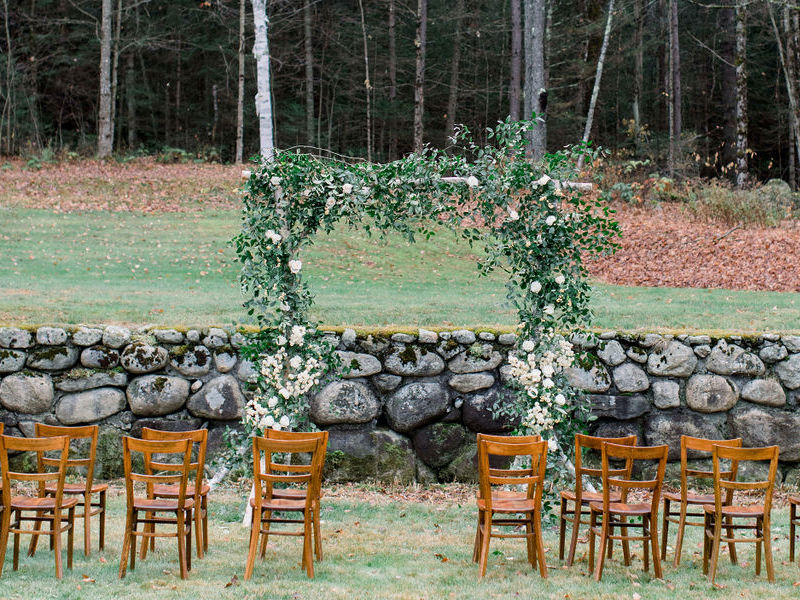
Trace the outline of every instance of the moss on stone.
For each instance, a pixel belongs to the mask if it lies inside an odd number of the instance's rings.
[[[8,358],[16,358],[16,355],[17,356],[15,352],[11,350],[0,349],[0,361],[1,361]]]
[[[59,356],[68,356],[69,354],[68,349],[63,346],[50,346],[46,347],[41,347],[36,349],[32,354],[34,359],[39,360],[52,360]]]
[[[407,346],[397,354],[402,364],[407,365],[416,365],[418,361],[416,351],[414,347],[410,346]]]
[[[167,385],[169,381],[168,377],[158,376],[153,381],[153,387],[158,393],[162,392]]]

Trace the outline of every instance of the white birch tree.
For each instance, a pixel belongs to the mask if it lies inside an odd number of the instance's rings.
[[[97,152],[98,158],[105,158],[111,154],[113,147],[112,100],[111,62],[112,46],[112,0],[102,0],[100,31],[99,99],[98,118],[98,129]]]
[[[255,97],[255,104],[259,125],[260,154],[265,159],[270,160],[274,155],[274,137],[270,74],[270,61],[268,37],[269,18],[267,12],[267,0],[251,0],[255,34],[253,52],[256,61],[257,83],[257,93]]]
[[[746,0],[737,0],[735,8],[736,56],[735,60],[736,70],[736,142],[735,181],[738,188],[746,184],[748,176],[747,167],[747,143],[748,133],[747,100],[746,49]]]
[[[524,101],[525,119],[530,119],[534,112],[537,116],[537,126],[530,132],[528,154],[536,159],[542,158],[546,150],[546,138],[547,134],[545,113],[547,100],[545,56],[546,0],[524,0],[524,24],[525,28],[524,41],[525,72]]]

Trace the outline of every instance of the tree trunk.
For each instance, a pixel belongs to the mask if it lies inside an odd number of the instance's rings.
[[[511,8],[511,54],[509,96],[509,114],[511,119],[515,121],[520,120],[521,78],[522,38],[522,14],[520,0],[510,0]]]
[[[311,0],[304,0],[304,39],[305,61],[305,77],[306,87],[305,91],[306,109],[306,143],[310,146],[314,146],[314,82],[313,59],[312,36],[312,23]]]
[[[104,158],[111,154],[113,147],[112,104],[111,61],[112,37],[112,0],[102,0],[102,11],[101,16],[100,39],[99,99],[97,157]]]
[[[416,67],[414,89],[414,151],[418,153],[422,151],[423,145],[424,88],[425,64],[425,54],[427,39],[427,0],[418,0],[417,15],[417,26],[415,42],[416,50]]]
[[[455,23],[456,28],[454,38],[449,92],[448,99],[445,132],[448,139],[453,136],[455,125],[455,116],[457,108],[460,69],[461,47],[463,22],[465,9],[465,0],[457,0],[456,8]]]
[[[721,108],[723,119],[723,138],[720,156],[722,174],[730,175],[734,170],[736,159],[736,74],[735,17],[734,0],[723,0],[724,7],[720,11],[719,28],[721,32],[720,52],[722,60],[721,96],[722,104]]]
[[[780,62],[783,69],[788,99],[790,106],[790,140],[796,144],[800,140],[796,134],[800,129],[800,121],[798,118],[798,106],[793,69],[793,56],[791,60],[792,68],[789,67],[790,61],[785,52],[782,37],[775,20],[771,5],[767,3],[766,8],[768,12],[776,42],[778,46]],[[788,12],[785,19],[786,24],[789,24]],[[790,170],[794,170],[793,162]],[[796,149],[800,152],[800,146]],[[794,180],[790,183],[794,186]],[[790,154],[794,155],[794,151]]]
[[[670,108],[669,112],[670,116],[670,137],[669,160],[670,173],[674,174],[676,161],[680,159],[681,149],[680,139],[682,126],[681,121],[681,89],[680,66],[679,29],[677,0],[670,0],[669,4],[670,16],[669,45],[670,69],[670,92],[669,96]]]
[[[397,128],[394,117],[397,88],[397,83],[396,66],[397,62],[396,49],[396,27],[395,0],[388,0],[388,7],[389,11],[388,20],[388,65],[389,83],[388,98],[392,116],[390,119],[390,129],[389,160],[397,159],[398,147]]]
[[[235,159],[237,163],[243,163],[243,143],[244,121],[244,91],[245,69],[245,0],[240,0],[239,7],[239,29],[238,52],[238,79],[237,102],[237,116],[236,139]]]
[[[736,0],[735,12],[736,26],[736,143],[735,180],[737,187],[743,187],[747,182],[748,175],[747,168],[747,146],[748,132],[747,99],[746,50],[746,0]]]
[[[361,19],[361,23],[363,43],[363,50],[365,69],[365,78],[364,82],[366,98],[366,132],[367,160],[371,163],[372,157],[372,133],[371,94],[371,86],[369,69],[368,48],[368,39],[363,4],[363,0],[359,0],[359,6]]]
[[[12,150],[12,123],[14,111],[13,102],[14,83],[13,76],[14,69],[13,64],[9,19],[8,0],[3,0],[4,14],[4,28],[6,44],[6,71],[5,75],[6,91],[2,111],[0,114],[0,149],[2,149],[3,135],[3,126],[5,126],[5,144],[6,154],[11,154]]]
[[[113,150],[115,139],[114,133],[117,120],[117,111],[118,85],[119,78],[118,74],[119,68],[119,48],[121,35],[122,21],[122,0],[117,0],[115,20],[115,29],[112,56],[112,77],[111,100],[111,137],[112,135],[111,145]]]
[[[545,65],[545,46],[546,0],[524,0],[525,46],[525,85],[524,89],[525,119],[530,119],[536,114],[536,126],[529,134],[528,155],[535,159],[540,159],[546,151],[546,111],[547,97]]]
[[[269,23],[267,11],[267,0],[251,0],[253,11],[255,38],[253,52],[256,60],[257,76],[257,93],[255,98],[256,112],[259,123],[260,154],[266,159],[272,159],[274,155],[274,140],[270,72],[270,60],[268,40],[268,27]]]
[[[641,96],[643,88],[643,45],[644,11],[643,0],[634,0],[633,4],[635,25],[634,44],[634,67],[633,90],[633,101],[632,105],[634,142],[637,156],[641,155],[641,140],[640,136],[641,128]]]
[[[127,143],[129,150],[136,147],[138,134],[137,129],[135,91],[134,86],[135,68],[134,59],[135,59],[133,50],[131,48],[126,55],[125,78],[126,121],[127,127]]]
[[[582,140],[584,144],[588,143],[591,132],[596,104],[598,98],[604,63],[611,32],[614,8],[614,0],[609,0],[608,9],[608,13],[603,40],[597,65],[593,88],[583,136]],[[583,169],[584,158],[583,154],[579,157],[578,170]]]

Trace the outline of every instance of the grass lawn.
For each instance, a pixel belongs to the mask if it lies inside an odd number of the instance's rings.
[[[155,551],[123,580],[117,579],[124,511],[122,491],[116,486],[111,497],[106,549],[86,559],[76,543],[75,564],[62,581],[55,580],[52,555],[42,543],[35,558],[21,557],[20,571],[12,572],[10,546],[0,584],[0,600],[133,598],[140,600],[164,598],[185,599],[210,598],[316,600],[364,598],[375,599],[509,598],[630,599],[715,598],[796,598],[800,566],[788,563],[787,512],[783,507],[773,514],[776,584],[768,584],[765,573],[755,576],[753,545],[739,545],[740,566],[732,566],[723,553],[715,588],[703,577],[699,528],[690,528],[680,569],[664,562],[664,580],[657,580],[641,571],[641,545],[632,543],[633,566],[623,567],[618,546],[615,559],[608,561],[600,585],[586,575],[585,544],[579,545],[576,564],[568,569],[559,562],[556,528],[547,527],[545,541],[549,578],[544,581],[526,564],[523,540],[493,540],[486,579],[479,581],[477,567],[471,560],[475,518],[474,486],[438,486],[434,488],[388,488],[339,486],[327,489],[321,514],[325,560],[315,564],[316,578],[308,581],[300,567],[300,539],[272,537],[265,562],[257,561],[252,580],[242,581],[249,531],[240,525],[246,489],[217,491],[211,496],[210,552],[202,561],[195,558],[189,580],[179,579],[175,540],[158,540]]]
[[[0,208],[0,323],[19,324],[64,323],[109,323],[189,325],[230,324],[243,322],[237,264],[229,241],[239,228],[239,213],[231,210],[143,215],[127,212],[78,212],[63,214],[28,208]],[[370,239],[363,231],[342,229],[329,236],[320,236],[304,256],[304,269],[316,294],[314,317],[327,324],[363,327],[514,327],[515,313],[507,301],[501,273],[486,279],[477,276],[475,266],[479,253],[445,230],[427,242],[410,244],[397,236]],[[596,327],[604,329],[766,331],[799,330],[800,298],[797,294],[719,290],[620,287],[596,283],[593,301]]]

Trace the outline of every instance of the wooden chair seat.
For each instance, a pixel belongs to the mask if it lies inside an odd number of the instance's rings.
[[[167,498],[178,497],[179,493],[179,489],[177,485],[168,485],[162,484],[162,485],[153,485],[153,495],[157,497],[163,497]],[[186,491],[186,496],[195,496],[195,486],[192,484],[187,484]],[[210,487],[207,483],[203,483],[200,490],[200,495],[207,495],[210,491]]]
[[[65,483],[63,491],[64,494],[85,494],[86,490],[86,483]],[[93,494],[107,491],[109,487],[108,484],[92,483],[90,494]],[[55,493],[55,485],[49,485],[45,487],[45,493]]]
[[[790,504],[794,504],[796,505],[800,504],[800,495],[798,496],[789,496],[788,501]]]
[[[697,505],[714,504],[714,494],[705,494],[687,493],[687,499],[686,497],[687,504]],[[682,501],[680,492],[663,492],[662,496],[666,500],[680,503]]]
[[[752,518],[762,516],[765,514],[765,507],[762,505],[734,506],[723,506],[721,508],[721,514],[726,517],[745,518]],[[710,505],[704,505],[704,509],[706,513],[713,514],[716,512],[713,503]]]
[[[306,495],[306,490],[297,488],[273,488],[273,497],[276,498],[301,499],[304,499]],[[321,490],[319,496],[320,498],[324,497],[324,493]]]
[[[10,506],[11,510],[22,510],[29,511],[34,510],[51,511],[55,509],[56,503],[56,499],[51,497],[39,497],[17,496],[12,496]],[[68,509],[77,506],[78,498],[68,498],[61,501],[61,508]]]
[[[305,508],[305,498],[296,500],[281,498],[275,498],[274,495],[272,499],[262,498],[261,505],[261,510],[276,511],[303,511]],[[251,497],[250,502],[251,507],[256,508],[256,499]]]
[[[135,498],[133,505],[134,510],[148,511],[167,511],[174,512],[179,509],[177,500],[173,501],[168,499],[156,498]],[[194,506],[194,502],[192,498],[186,498],[184,505],[185,509],[192,509]]]
[[[493,495],[491,506],[491,511],[499,513],[518,513],[531,512],[535,510],[537,505],[535,499],[529,499],[525,497],[518,498],[498,497]],[[488,504],[484,499],[480,498],[477,501],[479,510],[487,510]]]
[[[590,492],[584,491],[581,496],[581,503],[587,505],[598,501],[602,502],[603,496],[602,492]],[[576,499],[576,493],[572,490],[561,490],[561,497],[565,500],[574,502]],[[621,501],[621,494],[618,492],[611,492],[610,497],[612,502],[617,502]]]
[[[622,516],[638,516],[650,514],[651,510],[651,505],[648,503],[639,503],[633,504],[618,502],[610,502],[608,510],[610,514]],[[590,502],[590,508],[601,513],[603,510],[603,502]]]

